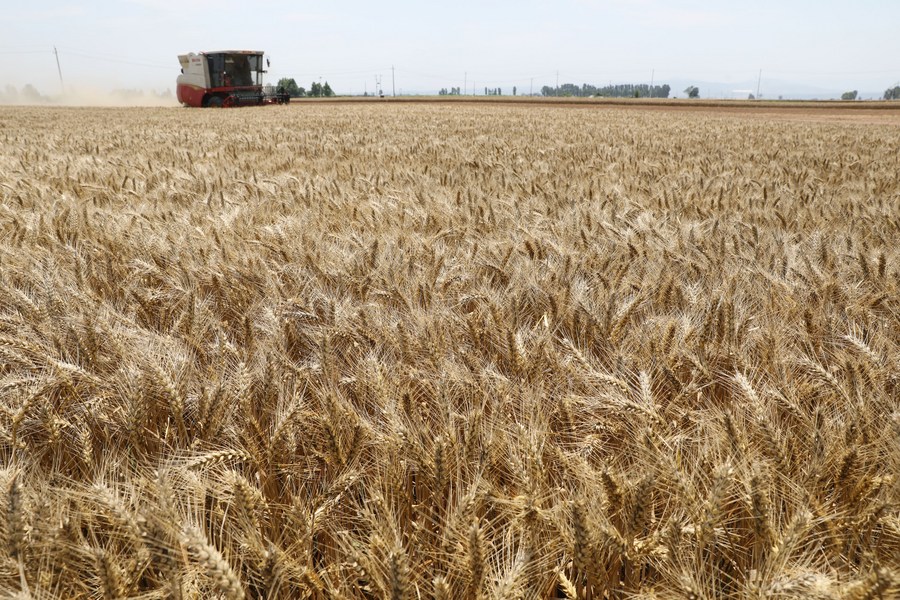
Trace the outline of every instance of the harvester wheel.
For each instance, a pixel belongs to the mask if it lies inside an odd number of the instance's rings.
[[[222,97],[218,96],[213,96],[208,99],[207,103],[207,107],[218,108],[222,107],[223,103]]]

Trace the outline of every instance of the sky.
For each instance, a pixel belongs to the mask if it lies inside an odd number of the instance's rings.
[[[75,89],[173,91],[179,70],[177,55],[192,51],[231,49],[265,50],[271,61],[269,81],[291,76],[304,88],[314,81],[327,81],[338,94],[372,93],[379,77],[386,93],[435,93],[439,88],[465,87],[468,93],[499,87],[509,94],[515,85],[519,94],[562,83],[696,83],[704,96],[726,96],[739,89],[759,87],[765,98],[798,90],[831,91],[860,90],[878,94],[900,82],[900,54],[897,50],[900,3],[896,0],[760,0],[749,2],[698,0],[460,0],[437,2],[403,0],[314,2],[307,0],[119,0],[81,1],[43,0],[36,2],[0,1],[0,90],[30,84],[48,96]],[[62,85],[53,51],[57,48]]]

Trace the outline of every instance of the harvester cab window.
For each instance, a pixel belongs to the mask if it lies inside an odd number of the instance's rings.
[[[261,76],[261,56],[257,55],[237,54],[207,54],[211,87],[233,86],[237,87],[259,85]]]
[[[239,86],[253,86],[253,80],[250,70],[250,66],[247,55],[226,55],[225,60],[225,71],[226,75],[231,81],[230,85]]]
[[[246,55],[246,56],[253,81],[253,85],[263,85],[262,77],[264,72],[263,65],[263,57],[260,53],[255,55]]]
[[[220,54],[207,55],[208,65],[208,69],[210,77],[210,83],[211,87],[220,87],[224,85],[225,57]]]

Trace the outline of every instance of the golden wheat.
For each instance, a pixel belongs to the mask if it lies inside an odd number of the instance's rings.
[[[0,120],[0,594],[25,598],[171,597],[340,598],[890,598],[900,594],[900,282],[900,130],[896,125],[773,116],[527,105],[319,104],[234,110],[5,108]]]

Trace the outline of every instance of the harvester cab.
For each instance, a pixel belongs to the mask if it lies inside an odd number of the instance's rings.
[[[263,85],[264,63],[269,63],[261,51],[234,50],[230,51],[203,52],[180,55],[181,73],[177,79],[177,95],[179,102],[187,106],[198,107],[213,107],[269,104],[274,103],[287,103],[290,99],[286,93],[277,91]]]

